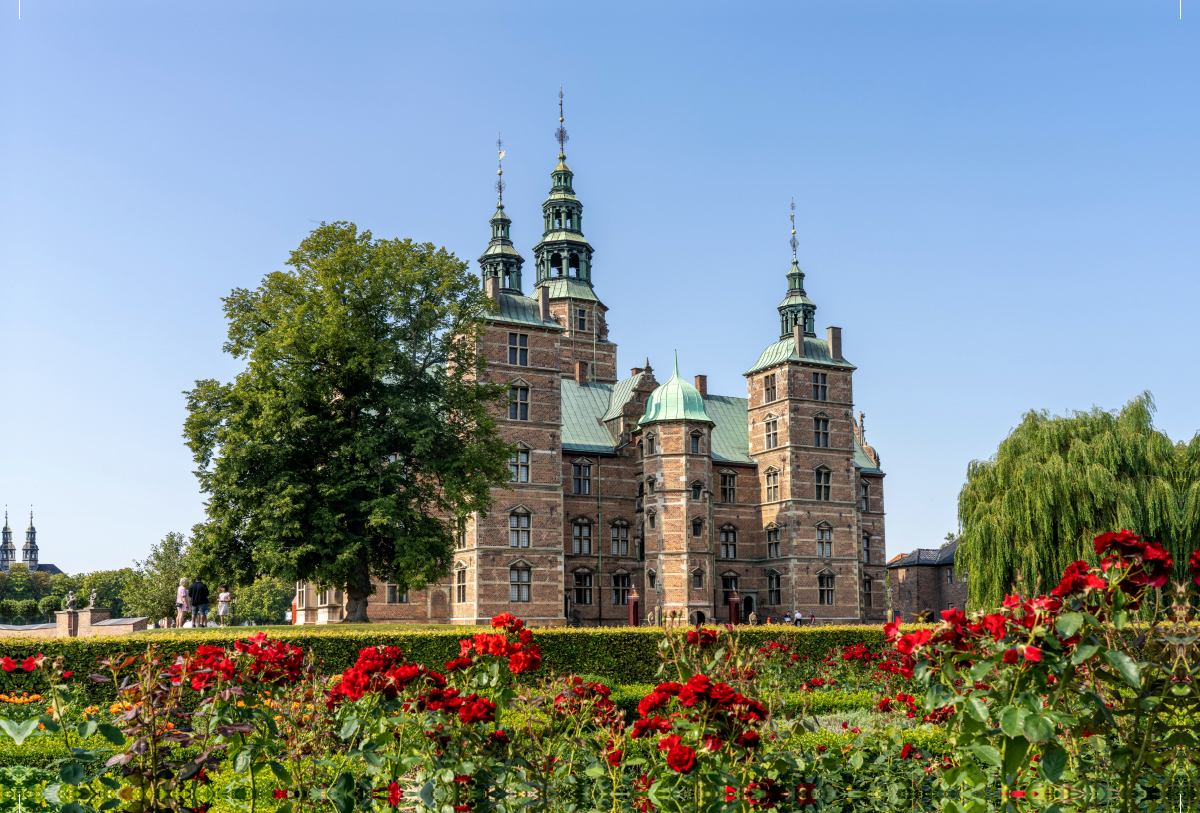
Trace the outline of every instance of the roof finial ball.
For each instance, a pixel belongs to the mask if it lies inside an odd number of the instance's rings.
[[[559,159],[565,158],[564,148],[565,142],[569,140],[567,132],[563,124],[564,119],[563,114],[563,95],[562,88],[560,85],[560,90],[558,95],[560,108],[559,125],[555,132],[555,137],[560,145],[560,150]]]

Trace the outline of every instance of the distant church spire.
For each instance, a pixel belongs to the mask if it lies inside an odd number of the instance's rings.
[[[488,247],[479,259],[481,274],[485,282],[490,276],[499,279],[499,287],[502,292],[519,295],[522,293],[521,270],[524,260],[514,247],[511,238],[511,220],[505,213],[502,198],[502,194],[506,186],[503,180],[502,160],[505,154],[502,140],[499,135],[496,142],[498,157],[497,179],[495,183],[498,199],[496,211],[490,220],[491,236]]]
[[[538,287],[556,279],[576,281],[592,287],[592,261],[593,249],[583,235],[581,223],[583,206],[576,196],[573,187],[573,173],[565,162],[565,144],[569,139],[564,122],[562,90],[560,86],[558,126],[553,134],[559,146],[558,162],[552,173],[552,188],[543,204],[544,226],[542,239],[534,248]],[[552,293],[553,296],[566,294]]]
[[[22,562],[29,566],[31,571],[36,569],[38,557],[38,547],[36,541],[36,530],[33,523],[33,511],[31,505],[30,518],[30,523],[26,533],[26,542],[22,549]]]
[[[7,505],[6,505],[4,526],[0,532],[0,570],[7,570],[16,559],[16,552],[12,537],[12,530],[9,524]]]
[[[793,253],[793,258],[787,274],[788,289],[784,301],[777,307],[780,314],[781,340],[791,336],[795,327],[800,326],[805,336],[815,337],[815,303],[807,297],[804,287],[805,274],[799,266],[797,256],[797,242],[795,224],[795,205],[793,197],[791,204],[791,233],[789,243]]]

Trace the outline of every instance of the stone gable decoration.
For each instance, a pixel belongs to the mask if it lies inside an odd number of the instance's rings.
[[[407,603],[386,600],[399,592],[380,582],[368,606],[371,620],[486,625],[493,616],[508,611],[534,625],[626,625],[632,596],[638,596],[639,623],[723,623],[730,618],[729,596],[737,594],[743,619],[753,611],[760,620],[802,613],[824,623],[882,623],[885,619],[884,473],[855,413],[852,378],[857,368],[843,355],[842,328],[830,327],[818,338],[813,300],[808,297],[794,246],[778,313],[779,331],[744,373],[747,391],[733,396],[710,393],[705,373],[686,381],[673,348],[661,348],[672,369],[665,383],[657,381],[649,360],[622,373],[598,288],[607,278],[626,285],[637,270],[605,272],[582,229],[583,205],[574,188],[574,174],[560,149],[542,209],[542,236],[532,250],[531,270],[511,240],[511,221],[499,196],[486,249],[479,259],[482,285],[497,306],[485,321],[479,346],[492,380],[509,382],[510,401],[497,410],[498,430],[516,446],[509,489],[498,489],[491,513],[447,520],[464,523],[451,573],[442,583],[408,593]],[[297,585],[296,624],[335,623],[341,619],[341,594]],[[686,278],[686,267],[655,271]],[[522,283],[526,273],[533,278],[528,296]]]

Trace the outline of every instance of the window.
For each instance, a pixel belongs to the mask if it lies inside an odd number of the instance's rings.
[[[512,365],[528,366],[528,336],[524,334],[509,333],[508,342],[508,363]]]
[[[863,537],[862,548],[863,557],[862,561],[865,563],[870,563],[870,546],[871,538],[870,534],[864,533]]]
[[[861,498],[861,510],[865,512],[869,510],[869,485],[865,483],[860,484]]]
[[[868,578],[863,581],[863,593],[864,607],[869,608],[873,607],[872,586],[872,580]]]
[[[726,528],[721,530],[720,535],[720,559],[733,559],[737,558],[736,543],[736,530],[731,528]]]
[[[722,576],[721,580],[722,584],[723,601],[724,605],[728,606],[730,601],[731,594],[738,589],[738,578],[735,576]]]
[[[690,454],[700,454],[700,434],[694,434],[690,436]]]
[[[510,458],[510,479],[512,482],[529,483],[529,470],[530,452],[526,449],[518,449]]]
[[[702,571],[697,570],[693,572],[693,587],[696,589],[702,589],[704,585],[704,577]]]
[[[832,546],[832,528],[817,528],[817,544],[818,550],[817,555],[823,557],[833,557]]]
[[[653,530],[656,526],[656,515],[652,512],[648,514],[649,527]]]
[[[466,537],[467,535],[466,530],[462,530],[457,534],[455,544],[456,549],[466,549]]]
[[[765,422],[765,448],[770,449],[778,447],[778,420],[770,420]]]
[[[828,418],[814,418],[814,446],[821,447],[828,447],[829,443],[828,422]]]
[[[646,453],[649,454],[655,454],[655,439],[653,435],[646,437],[645,443]]]
[[[648,570],[647,573],[647,579],[648,585],[650,589],[656,589],[656,579],[657,573],[653,570]]]
[[[768,605],[777,606],[781,604],[781,575],[777,573],[770,573],[767,578],[768,594],[767,601]]]
[[[827,400],[827,374],[819,373],[812,373],[812,378],[813,400],[823,401]]]
[[[946,568],[946,584],[953,584],[954,580],[953,568]]]
[[[586,523],[576,523],[573,527],[573,550],[576,555],[591,555],[591,525]]]
[[[409,604],[408,591],[400,592],[397,585],[389,583],[386,587],[386,598],[385,600],[387,604]]]
[[[721,486],[721,502],[726,503],[736,503],[736,475],[723,473],[720,480]]]
[[[822,501],[830,501],[830,484],[831,472],[827,469],[821,468],[814,471],[815,479],[815,499]]]
[[[906,600],[911,600],[912,598],[912,591],[910,590],[906,590],[905,592],[905,596]]]
[[[629,574],[614,574],[612,578],[613,589],[612,590],[612,601],[613,605],[624,605],[628,604],[628,596],[630,589],[631,578]]]
[[[530,589],[531,573],[530,569],[522,567],[514,567],[510,569],[510,602],[531,602]]]
[[[574,576],[574,603],[578,605],[592,605],[592,574],[588,573],[576,573]]]
[[[517,548],[526,548],[530,547],[530,518],[529,514],[519,512],[510,514],[510,547]]]
[[[582,495],[590,494],[590,475],[591,465],[587,463],[573,464],[572,481],[572,493]]]
[[[611,528],[612,556],[629,556],[629,526],[623,523],[616,523]]]
[[[834,602],[834,575],[830,574],[820,574],[818,577],[818,604],[825,606],[832,606]]]
[[[767,543],[767,554],[768,558],[778,558],[780,555],[780,532],[778,528],[768,529],[766,533]]]
[[[512,387],[510,391],[509,420],[529,420],[528,388],[524,387]]]
[[[296,582],[297,606],[298,610],[306,607],[306,596],[307,594],[306,583],[302,582]]]
[[[652,476],[646,480],[647,489],[649,494],[652,495],[655,493],[655,482]]]
[[[779,474],[776,470],[775,472],[769,472],[765,475],[766,489],[766,502],[779,500]]]
[[[764,403],[771,402],[777,400],[776,374],[770,374],[764,377]]]
[[[703,536],[703,520],[699,519],[694,519],[692,522],[692,536],[698,538]]]
[[[456,572],[455,599],[458,604],[466,603],[467,599],[467,591],[466,576],[467,574],[465,569],[461,569]]]
[[[700,500],[702,493],[702,485],[700,482],[692,483],[692,488],[691,488],[693,500]]]
[[[587,311],[584,309],[577,309],[577,318],[578,330],[583,331],[587,330]]]

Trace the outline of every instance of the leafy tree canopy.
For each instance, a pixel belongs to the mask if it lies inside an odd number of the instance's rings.
[[[1019,576],[1030,591],[1042,580],[1041,589],[1050,589],[1041,576],[1061,573],[1073,560],[1097,561],[1091,542],[1098,533],[1125,528],[1167,547],[1176,562],[1176,579],[1186,579],[1186,561],[1200,534],[1200,434],[1188,444],[1175,444],[1153,426],[1154,402],[1147,391],[1118,411],[1077,411],[1063,418],[1032,410],[1002,443],[993,459],[971,462],[958,504],[961,538],[956,565],[967,569],[971,604],[977,607],[997,606]]]
[[[465,514],[490,508],[490,487],[507,482],[508,445],[497,435],[490,407],[504,395],[505,386],[484,383],[482,356],[476,352],[481,320],[493,305],[466,264],[447,251],[408,240],[379,240],[341,221],[316,228],[289,257],[290,270],[270,273],[256,290],[235,289],[223,302],[229,325],[225,351],[247,364],[233,382],[198,381],[188,395],[185,437],[195,457],[208,515],[197,540],[204,570],[215,579],[249,585],[263,572],[289,582],[308,580],[347,592],[347,621],[365,621],[372,576],[416,590],[446,575],[453,558],[453,531]]]
[[[112,618],[125,617],[126,613],[122,596],[124,584],[134,573],[129,567],[115,570],[97,571],[76,575],[76,595],[78,608],[87,607],[92,589],[97,591],[97,607],[109,609]]]
[[[33,598],[33,587],[30,573],[27,564],[19,562],[11,565],[8,571],[8,582],[3,597],[18,602]]]
[[[272,577],[261,577],[251,585],[242,587],[230,586],[234,601],[232,608],[237,622],[250,621],[262,624],[275,624],[283,622],[284,614],[289,608],[295,592],[295,585]],[[215,616],[216,593],[214,591],[212,612]]]
[[[196,568],[189,559],[190,543],[182,533],[170,532],[159,542],[153,545],[147,558],[142,561],[135,560],[131,575],[122,586],[121,596],[125,609],[134,616],[145,616],[155,620],[174,617],[176,592],[180,578],[193,576]]]

